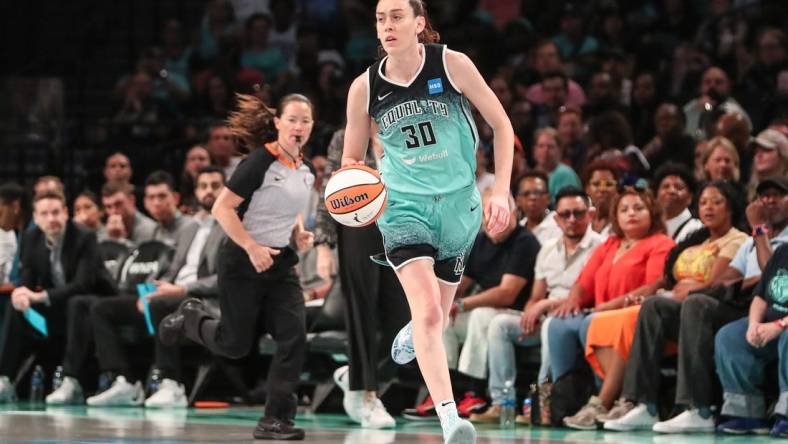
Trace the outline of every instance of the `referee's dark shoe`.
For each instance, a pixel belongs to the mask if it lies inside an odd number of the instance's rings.
[[[304,429],[296,428],[291,422],[272,417],[263,417],[258,422],[253,434],[255,439],[270,440],[303,440],[305,437]]]
[[[201,300],[194,298],[188,298],[182,302],[176,310],[172,313],[163,318],[159,325],[159,337],[162,343],[167,346],[171,346],[179,344],[186,335],[187,328],[192,326],[186,324],[195,324],[196,328],[199,328],[199,323],[202,318],[210,316],[206,313],[204,304]]]

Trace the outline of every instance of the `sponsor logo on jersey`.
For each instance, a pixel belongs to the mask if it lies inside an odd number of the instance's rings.
[[[394,92],[392,91],[388,91],[387,93],[380,95],[377,96],[378,101],[382,101],[383,100],[391,94]]]
[[[417,161],[420,163],[424,163],[442,159],[446,158],[450,155],[448,149],[444,149],[438,152],[428,154],[424,154],[414,157],[402,157],[401,160],[404,164],[409,165],[414,165]]]
[[[435,78],[427,81],[428,92],[430,95],[442,93],[443,92],[442,79],[440,78]]]

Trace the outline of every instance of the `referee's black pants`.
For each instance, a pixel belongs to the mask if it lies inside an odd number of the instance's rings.
[[[265,416],[291,421],[295,418],[297,403],[296,392],[305,357],[306,342],[304,298],[299,280],[293,268],[297,261],[296,253],[288,248],[282,249],[271,268],[263,273],[256,273],[245,251],[229,239],[220,246],[217,268],[220,297],[221,318],[217,319],[208,317],[200,322],[198,336],[187,330],[187,336],[200,342],[214,353],[230,358],[240,358],[245,356],[258,345],[259,325],[272,336],[277,346],[267,377],[267,396]]]
[[[380,380],[391,379],[396,371],[397,366],[390,357],[390,346],[396,334],[410,320],[410,313],[405,294],[393,270],[389,267],[382,266],[371,261],[369,256],[384,252],[382,237],[375,224],[360,228],[339,227],[338,238],[339,273],[346,304],[346,318],[349,343],[349,390],[377,391]]]

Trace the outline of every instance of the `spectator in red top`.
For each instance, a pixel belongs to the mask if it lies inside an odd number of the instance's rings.
[[[607,303],[623,295],[642,296],[650,290],[649,285],[662,278],[666,256],[675,243],[664,234],[665,230],[658,205],[649,191],[626,187],[616,198],[611,212],[612,232],[610,237],[594,251],[570,292],[570,296],[553,311],[548,333],[551,373],[553,382],[576,367],[579,347],[585,348],[586,336],[593,314],[585,314],[586,309],[593,311],[605,310]]]

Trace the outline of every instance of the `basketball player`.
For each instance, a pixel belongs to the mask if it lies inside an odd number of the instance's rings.
[[[297,252],[312,248],[313,234],[304,230],[299,212],[306,206],[315,178],[312,166],[302,160],[300,149],[309,137],[313,126],[313,107],[309,99],[297,93],[284,96],[275,112],[269,109],[257,97],[238,94],[238,111],[230,115],[229,127],[252,151],[239,165],[214,204],[212,212],[229,238],[220,245],[217,268],[221,315],[218,319],[207,312],[199,299],[186,299],[174,313],[162,319],[159,330],[162,343],[169,345],[175,344],[184,336],[218,354],[231,358],[241,358],[248,354],[257,340],[257,323],[260,319],[278,346],[268,373],[265,415],[259,421],[253,435],[256,439],[303,440],[304,430],[294,427],[297,402],[295,394],[303,365],[306,343],[304,302],[299,280],[293,267],[298,261]]]
[[[445,443],[475,443],[475,431],[470,423],[459,418],[453,397],[446,358],[441,338],[443,330],[448,324],[450,308],[463,272],[465,261],[479,228],[484,210],[489,233],[497,233],[504,229],[509,215],[509,184],[513,154],[513,130],[502,106],[468,57],[436,43],[439,34],[431,30],[422,0],[379,0],[376,7],[377,36],[386,55],[352,82],[348,98],[347,120],[342,165],[362,163],[370,134],[370,118],[374,121],[376,134],[385,149],[379,168],[388,190],[388,206],[377,222],[383,235],[386,257],[403,286],[410,307],[412,322],[400,331],[392,347],[393,358],[401,364],[416,358],[441,422]],[[495,131],[495,183],[492,195],[484,209],[475,184],[475,153],[478,137],[469,106],[469,99]]]

